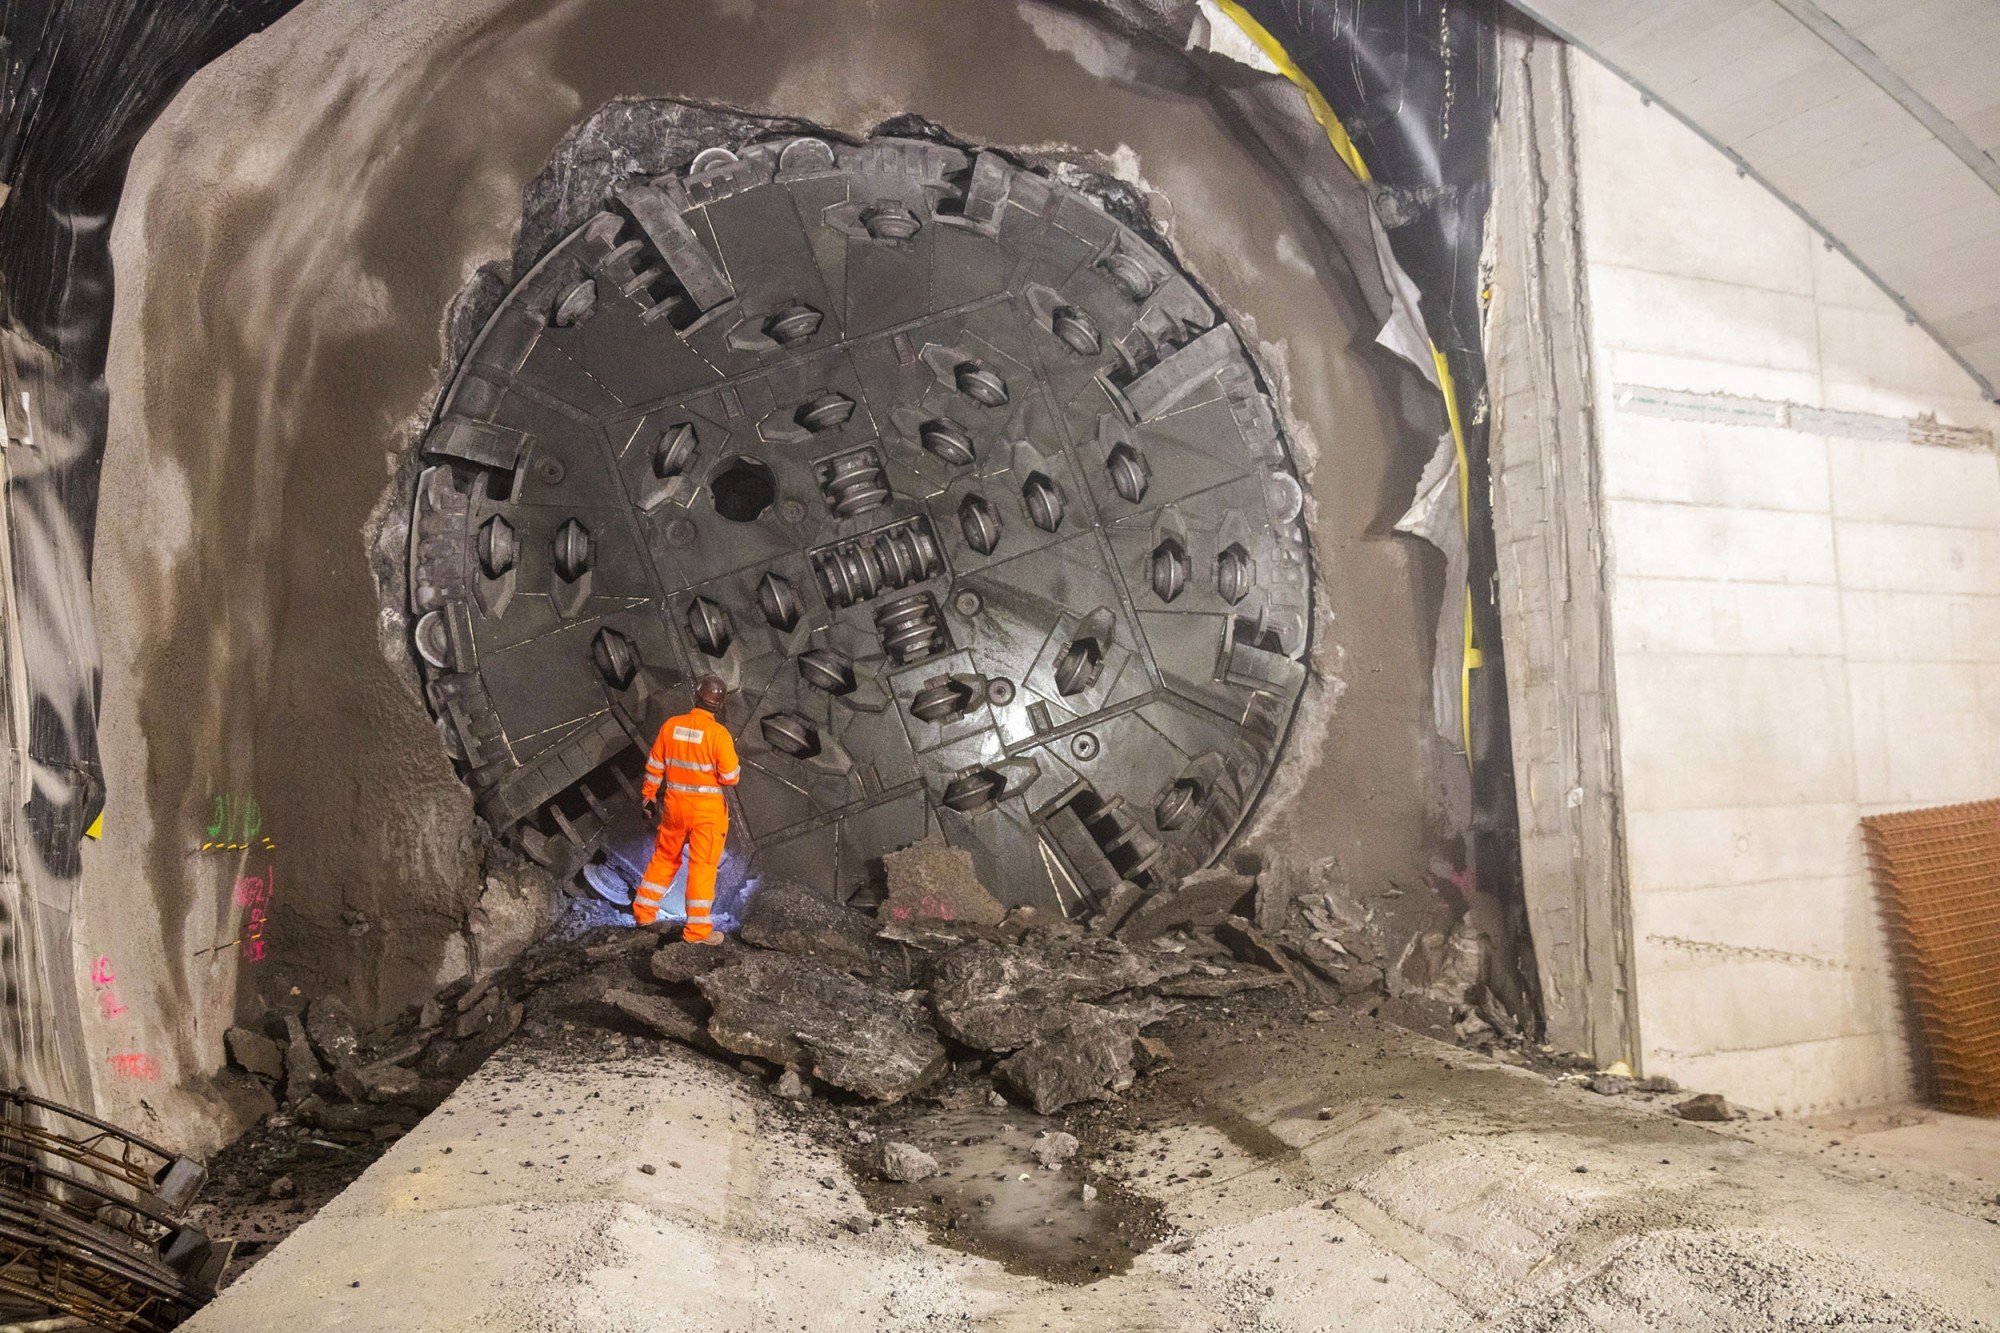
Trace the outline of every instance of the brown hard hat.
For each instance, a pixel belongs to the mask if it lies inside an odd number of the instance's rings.
[[[726,687],[721,678],[713,674],[705,674],[699,680],[696,687],[696,697],[702,705],[711,709],[719,708],[726,700]]]

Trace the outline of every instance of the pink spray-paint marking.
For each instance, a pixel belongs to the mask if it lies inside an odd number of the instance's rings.
[[[268,903],[271,897],[275,876],[274,867],[268,865],[264,876],[252,876],[239,879],[235,888],[235,900],[238,905],[248,907],[247,929],[242,939],[241,956],[247,962],[261,962],[265,959],[266,949],[263,936],[268,917],[264,904]]]
[[[143,1054],[112,1054],[109,1058],[112,1072],[115,1077],[157,1082],[159,1076],[159,1067],[151,1057]]]
[[[97,996],[102,1017],[106,1020],[114,1019],[126,1011],[126,1007],[118,1002],[113,986],[115,975],[108,956],[101,956],[95,960],[91,972],[91,979],[98,988]]]

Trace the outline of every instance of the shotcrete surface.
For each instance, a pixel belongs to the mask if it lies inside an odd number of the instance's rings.
[[[1264,156],[1219,111],[1176,53],[1127,44],[1073,10],[1037,3],[582,0],[311,0],[201,73],[138,148],[114,240],[120,290],[110,369],[113,410],[95,588],[105,651],[104,756],[110,791],[103,842],[88,846],[77,964],[108,1114],[190,1148],[218,1143],[230,1115],[205,1083],[231,1018],[293,991],[346,993],[366,1020],[386,1016],[468,965],[463,925],[480,892],[478,829],[407,669],[406,627],[380,590],[400,587],[394,511],[444,357],[441,313],[479,264],[509,258],[522,188],[563,135],[608,98],[672,95],[803,117],[857,134],[911,111],[978,143],[1092,150],[1148,191],[1176,247],[1272,365],[1311,489],[1309,508],[1324,596],[1315,684],[1258,826],[1266,853],[1371,894],[1425,883],[1442,789],[1426,724],[1430,559],[1387,530],[1407,501],[1436,425],[1388,373],[1344,266]],[[252,800],[260,822],[247,850],[206,830]],[[268,923],[257,937],[242,881],[266,878]],[[118,980],[109,1001],[91,975],[101,960]]]
[[[1192,1017],[1167,1032],[1181,1063],[1134,1090],[1122,1105],[1070,1119],[1084,1149],[1059,1175],[1069,1192],[1106,1175],[1157,1201],[1168,1233],[1113,1276],[1062,1284],[935,1244],[921,1222],[890,1214],[873,1219],[838,1147],[838,1113],[792,1111],[743,1074],[673,1046],[629,1052],[599,1035],[511,1047],[186,1327],[193,1333],[292,1327],[363,1329],[1185,1329],[1502,1330],[1887,1328],[1939,1333],[1986,1327],[2000,1304],[2000,1207],[1992,1199],[1878,1162],[1847,1130],[1770,1122],[1698,1127],[1628,1098],[1603,1097],[1345,1012],[1312,1020],[1276,1004],[1258,1029]],[[940,1120],[944,1133],[964,1135],[968,1110]],[[1952,1128],[1984,1139],[1990,1162],[1994,1125]],[[917,1133],[933,1114],[914,1107],[906,1128]],[[1018,1169],[1046,1191],[1025,1151]]]

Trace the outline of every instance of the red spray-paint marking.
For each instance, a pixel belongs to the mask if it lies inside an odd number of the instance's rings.
[[[261,962],[265,956],[265,943],[263,936],[268,917],[264,904],[269,902],[274,887],[275,873],[274,866],[268,866],[263,877],[251,876],[238,879],[234,893],[236,905],[249,908],[247,927],[241,942],[241,956],[246,962]]]
[[[126,1011],[126,1007],[118,1002],[113,987],[115,976],[108,956],[101,956],[94,961],[90,978],[98,988],[98,1000],[102,1017],[108,1021],[117,1017]]]
[[[157,1063],[149,1056],[142,1054],[112,1054],[109,1058],[112,1072],[115,1077],[157,1082],[160,1072]]]

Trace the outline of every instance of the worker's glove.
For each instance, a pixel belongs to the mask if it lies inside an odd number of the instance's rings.
[[[647,820],[656,823],[660,820],[662,813],[662,806],[660,798],[656,796],[645,799],[642,803],[642,810]]]

